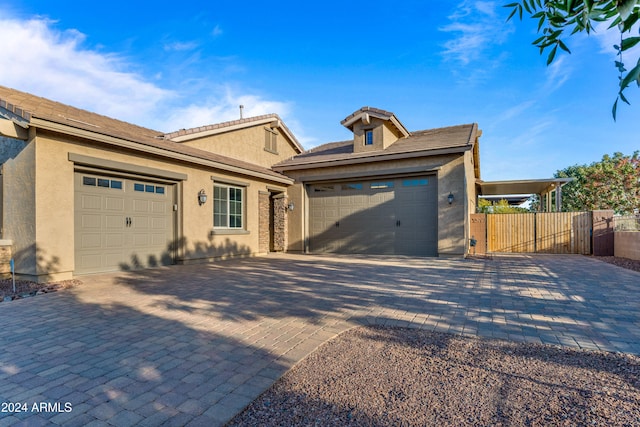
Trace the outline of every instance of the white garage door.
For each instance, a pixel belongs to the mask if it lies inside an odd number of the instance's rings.
[[[173,255],[170,250],[174,237],[174,184],[163,183],[104,175],[78,172],[75,177],[75,273],[80,274],[133,269],[169,264],[173,263]]]
[[[437,203],[436,178],[431,176],[401,178],[311,185],[309,190],[310,210],[310,251],[317,252],[366,254],[388,254],[426,256],[437,256]]]

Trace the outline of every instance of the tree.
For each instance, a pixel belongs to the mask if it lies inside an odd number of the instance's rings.
[[[618,58],[614,63],[619,73],[619,91],[613,106],[612,113],[615,121],[619,99],[629,104],[623,92],[635,81],[640,88],[640,58],[631,70],[627,70],[623,61],[623,52],[631,48],[640,42],[640,36],[629,36],[632,28],[640,19],[640,0],[522,0],[518,2],[508,4],[504,6],[512,9],[508,21],[517,13],[521,21],[524,11],[538,21],[537,32],[542,35],[533,42],[540,50],[541,54],[548,49],[547,65],[552,64],[558,49],[571,53],[564,41],[565,30],[570,31],[570,35],[580,32],[585,32],[589,35],[594,29],[594,23],[601,22],[610,22],[609,30],[615,27],[620,33],[621,43],[615,46]]]
[[[553,175],[557,178],[571,177],[575,180],[562,187],[563,211],[578,211],[604,209],[612,209],[621,214],[629,214],[640,207],[640,152],[636,151],[630,157],[617,152],[611,157],[605,154],[600,162],[595,162],[589,165],[574,165],[558,171]]]
[[[512,206],[510,206],[507,200],[503,199],[496,202],[492,202],[486,199],[478,199],[478,204],[477,209],[478,213],[510,214],[511,213],[525,213],[530,211],[528,209]]]

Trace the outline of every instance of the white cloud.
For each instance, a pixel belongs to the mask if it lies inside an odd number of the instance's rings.
[[[164,49],[167,51],[187,51],[195,49],[199,46],[196,42],[171,42],[173,43],[169,43],[165,44]]]
[[[154,106],[173,97],[173,93],[148,82],[142,77],[127,70],[128,64],[120,56],[86,49],[81,46],[86,36],[74,30],[58,31],[52,29],[52,22],[44,19],[34,19],[23,21],[0,16],[0,40],[4,40],[2,52],[4,66],[0,68],[0,81],[3,85],[26,91],[103,114],[132,121],[142,118],[141,112],[152,110]]]
[[[213,37],[217,37],[222,35],[223,33],[223,32],[222,28],[218,25],[216,25],[212,31],[212,33],[211,33]]]
[[[506,23],[496,14],[497,3],[489,1],[465,1],[457,7],[453,14],[448,17],[450,24],[440,28],[441,32],[450,33],[455,37],[444,43],[444,58],[455,60],[465,65],[483,58],[488,50],[494,46],[504,43],[513,29],[511,23]]]
[[[204,86],[210,86],[210,75],[205,82],[201,76],[183,76],[185,82],[200,82],[200,85],[186,83],[180,91],[162,87],[155,83],[163,74],[162,69],[156,69],[153,75],[147,77],[131,71],[139,66],[121,55],[103,52],[83,46],[86,36],[75,30],[60,31],[53,28],[54,22],[40,18],[25,20],[9,17],[0,9],[0,38],[3,42],[2,54],[4,66],[0,67],[0,84],[132,123],[166,132],[236,119],[239,115],[238,105],[243,104],[245,117],[277,112],[285,120],[291,110],[288,103],[266,99],[261,96],[230,89],[223,84],[218,89],[210,90],[207,97],[202,96]],[[174,43],[165,47],[174,50],[185,50],[194,47],[192,43]],[[217,26],[213,33],[222,34]]]
[[[255,95],[237,95],[229,87],[223,89],[222,94],[208,99],[201,103],[194,103],[186,106],[173,109],[164,123],[163,127],[165,131],[173,131],[184,128],[184,129],[227,121],[239,119],[240,115],[239,105],[244,105],[243,116],[250,117],[273,113],[277,114],[282,117],[287,116],[290,110],[289,104],[283,102],[267,100]]]

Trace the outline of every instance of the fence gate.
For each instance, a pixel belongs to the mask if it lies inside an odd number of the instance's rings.
[[[592,212],[558,212],[554,213],[491,214],[486,214],[486,228],[487,252],[535,253],[572,254],[591,254],[591,248]],[[483,214],[475,214],[471,217],[476,217]]]

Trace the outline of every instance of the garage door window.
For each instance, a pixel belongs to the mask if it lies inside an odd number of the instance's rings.
[[[239,187],[219,185],[214,185],[214,228],[235,229],[243,229],[243,214],[244,210],[243,203],[243,188]]]
[[[370,186],[371,189],[381,189],[394,188],[394,182],[392,181],[387,181],[383,182],[372,182]]]
[[[105,188],[109,188],[121,190],[122,188],[122,181],[118,180],[112,180],[105,178],[99,178],[87,176],[83,176],[82,183],[85,186],[100,187]]]
[[[424,186],[428,185],[428,179],[426,178],[420,178],[418,179],[409,179],[403,180],[403,186],[406,187]]]

